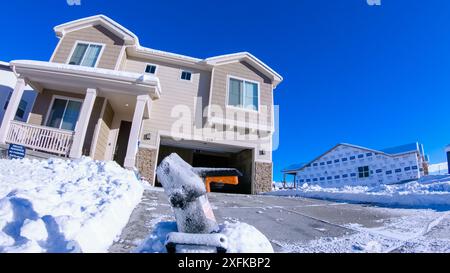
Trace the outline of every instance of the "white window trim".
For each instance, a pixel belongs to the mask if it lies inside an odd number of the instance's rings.
[[[179,78],[180,81],[185,82],[193,82],[193,77],[194,73],[190,70],[182,69],[180,69]],[[191,76],[190,80],[188,80],[182,79],[182,74],[183,72],[187,72],[191,74]]]
[[[261,108],[260,105],[261,107],[260,98],[261,100],[260,82],[240,77],[231,75],[227,75],[226,92],[226,100],[225,102],[226,108],[230,108],[230,109],[248,112],[259,113]],[[253,83],[257,85],[258,93],[258,101],[257,110],[241,107],[229,105],[230,81],[231,79],[240,80],[246,82]]]
[[[84,100],[82,99],[66,96],[58,95],[53,95],[52,98],[51,102],[46,115],[45,121],[43,125],[44,126],[48,127],[50,126],[47,126],[48,118],[49,120],[51,110],[53,106],[55,99],[59,99],[75,101],[81,102],[81,104],[83,104]],[[66,103],[66,106],[62,116],[63,118],[66,111],[68,103]],[[61,129],[62,121],[57,129],[61,130],[65,130],[66,129]],[[75,123],[75,127],[76,129],[76,125]],[[68,130],[66,131],[70,131],[72,130]],[[50,127],[52,128],[54,128],[55,127]],[[80,110],[81,112],[81,107]],[[82,105],[80,106],[82,107]]]
[[[94,66],[94,68],[97,68],[98,65],[103,53],[106,46],[106,44],[93,42],[78,40],[76,40],[66,61],[66,64],[69,64],[73,54],[78,44],[88,44],[88,49],[90,45],[94,45],[101,46],[101,49],[98,57]],[[84,55],[80,63],[80,67],[84,59],[86,55]]]
[[[159,67],[159,66],[153,63],[146,63],[145,66],[144,73],[147,74],[152,75],[156,75],[158,71]],[[154,74],[145,72],[146,68],[150,65],[151,66],[155,66],[155,72]]]

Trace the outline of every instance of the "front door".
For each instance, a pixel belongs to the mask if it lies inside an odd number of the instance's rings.
[[[121,121],[118,137],[115,150],[114,157],[114,161],[115,161],[122,166],[123,166],[127,150],[128,142],[132,123],[127,121]]]

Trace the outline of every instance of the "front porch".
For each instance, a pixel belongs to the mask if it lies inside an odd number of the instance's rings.
[[[30,150],[42,152],[52,155],[74,158],[78,158],[84,155],[100,160],[115,160],[125,167],[131,168],[135,166],[135,162],[142,121],[149,118],[152,101],[159,98],[160,92],[159,82],[156,77],[110,70],[44,62],[28,61],[15,61],[10,63],[18,78],[17,82],[4,116],[0,129],[0,145],[12,143],[22,145]],[[38,93],[35,104],[26,123],[14,120],[14,116],[23,93],[26,84],[32,86]]]

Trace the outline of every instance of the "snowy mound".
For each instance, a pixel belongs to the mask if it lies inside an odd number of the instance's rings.
[[[239,222],[226,222],[220,226],[220,233],[224,234],[227,237],[228,245],[227,253],[273,253],[274,251],[271,244],[265,235],[264,235],[254,227],[248,224]],[[166,238],[169,233],[178,231],[176,222],[159,222],[156,226],[152,234],[149,235],[133,252],[146,253],[165,253],[166,249],[164,245]],[[201,247],[197,247],[199,252],[204,252]]]
[[[273,253],[274,251],[271,244],[265,235],[253,226],[245,223],[237,222],[233,223],[225,222],[221,228],[221,233],[227,236],[228,240],[228,253]]]
[[[305,183],[297,189],[289,190],[280,190],[269,193],[269,195],[286,196],[295,196],[342,201],[349,202],[364,203],[368,203],[386,206],[416,208],[432,208],[440,210],[450,210],[450,175],[441,175],[439,176],[431,176],[425,177],[419,180],[403,184],[386,185],[382,184],[374,187],[362,186],[348,186],[337,188],[326,188],[316,185],[309,185]]]
[[[43,161],[25,159],[21,160],[0,160],[0,252],[105,252],[113,242],[120,234],[122,229],[126,224],[133,209],[140,202],[143,192],[143,186],[132,171],[125,170],[113,162],[92,161],[89,157],[73,161],[58,159],[51,159]]]

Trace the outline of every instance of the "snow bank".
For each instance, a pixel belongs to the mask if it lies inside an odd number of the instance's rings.
[[[120,234],[122,229],[126,224],[133,209],[140,202],[143,192],[143,186],[132,171],[125,170],[114,162],[107,162],[95,161],[85,157],[78,160],[51,159],[43,161],[25,159],[21,160],[0,160],[0,252],[106,252],[108,248]]]
[[[252,225],[240,222],[225,222],[220,227],[219,233],[224,234],[227,238],[228,246],[227,253],[273,253],[274,251],[271,244],[265,235],[264,235]],[[165,253],[166,251],[164,244],[169,233],[178,231],[176,222],[160,222],[155,227],[154,231],[136,248],[134,252],[145,253]],[[201,247],[197,247],[197,251],[202,252],[206,252]]]
[[[423,208],[430,208],[440,210],[450,210],[450,175],[442,175],[440,176],[427,176],[420,180],[403,184],[389,185],[382,184],[374,187],[362,186],[348,186],[337,188],[324,188],[317,185],[312,185],[304,184],[298,188],[293,190],[284,190],[274,191],[266,194],[280,196],[295,196],[340,201],[360,203],[368,203],[385,206],[396,207]]]

